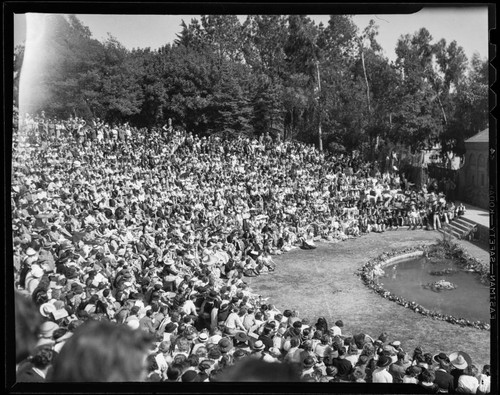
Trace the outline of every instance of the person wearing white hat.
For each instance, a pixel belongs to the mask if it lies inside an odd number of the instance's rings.
[[[450,372],[454,379],[454,388],[458,388],[458,382],[459,378],[470,363],[466,360],[469,359],[470,361],[470,357],[463,352],[459,351],[460,352],[455,352],[449,355],[450,364],[451,364],[453,368]]]
[[[50,302],[46,302],[41,305],[39,309],[40,313],[42,316],[48,318],[55,310],[56,312],[56,306],[52,303]]]
[[[33,265],[30,271],[26,277],[25,286],[25,288],[31,295],[38,286],[40,282],[41,277],[44,275],[44,270],[38,265]]]

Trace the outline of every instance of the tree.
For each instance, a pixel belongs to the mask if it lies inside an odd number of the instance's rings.
[[[278,83],[278,80],[284,77],[285,69],[285,54],[284,49],[287,39],[287,21],[285,16],[281,15],[249,15],[243,25],[243,52],[245,61],[252,69],[255,73],[264,73],[270,77],[272,83]]]
[[[105,59],[101,71],[103,77],[102,81],[100,103],[106,110],[106,119],[110,121],[117,122],[139,113],[142,103],[142,93],[139,83],[140,73],[138,62],[132,57],[127,49],[113,37],[111,35],[104,44],[105,52]]]
[[[181,23],[182,30],[177,36],[176,40],[173,42],[177,46],[183,46],[195,50],[203,50],[206,45],[204,34],[202,27],[199,22],[196,18],[192,18],[190,24],[187,26],[183,19]]]
[[[243,38],[243,30],[238,18],[236,15],[201,15],[201,24],[203,28],[203,38],[205,43],[213,49],[218,56],[220,62],[223,59],[233,62],[240,62],[243,58],[242,48]]]
[[[432,146],[438,141],[443,129],[442,109],[438,106],[435,86],[432,85],[432,78],[434,48],[431,43],[432,37],[426,28],[422,28],[412,36],[408,35],[402,36],[398,41],[396,48],[397,59],[395,64],[400,67],[402,80],[395,96],[396,111],[394,113],[394,126],[391,131],[394,141],[399,142],[416,150]]]
[[[469,72],[457,83],[456,90],[452,96],[450,107],[450,120],[441,138],[441,142],[444,152],[450,151],[462,156],[465,152],[465,140],[488,127],[489,113],[488,88],[488,60],[481,60],[476,53],[471,60]]]

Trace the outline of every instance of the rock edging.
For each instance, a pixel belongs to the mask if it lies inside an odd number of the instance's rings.
[[[441,243],[430,245],[420,245],[383,253],[379,256],[369,261],[359,269],[357,275],[360,276],[364,284],[383,297],[415,312],[431,318],[444,321],[464,327],[472,327],[477,329],[486,330],[490,330],[490,325],[481,321],[471,321],[466,319],[440,313],[430,310],[412,301],[409,301],[390,292],[383,288],[376,280],[383,272],[382,268],[396,263],[400,261],[425,255],[429,256],[438,248],[442,247],[446,250],[449,246]],[[455,244],[452,249],[455,253],[460,250],[460,258],[457,263],[462,268],[469,268],[473,267],[475,272],[479,272],[483,277],[485,273],[484,267],[477,264],[480,263]]]

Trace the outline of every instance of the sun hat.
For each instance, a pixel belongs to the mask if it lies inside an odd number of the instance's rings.
[[[451,354],[450,354],[449,358],[450,362],[455,368],[460,369],[464,369],[469,365],[468,363],[462,354],[459,354],[459,352],[455,352]]]
[[[207,298],[212,300],[217,298],[218,294],[217,293],[215,290],[210,290],[209,295],[208,293]]]
[[[439,362],[444,362],[448,363],[451,361],[445,353],[440,353],[433,356],[434,361]]]
[[[395,340],[397,341],[393,341],[390,345],[391,345],[397,348],[398,347],[400,347],[401,343],[402,342]]]
[[[229,352],[232,348],[232,342],[227,338],[222,338],[218,343],[221,352]]]
[[[42,337],[47,338],[51,338],[55,330],[59,329],[59,325],[52,321],[45,321],[40,325],[39,330],[39,336]]]
[[[248,341],[248,337],[246,333],[242,332],[237,332],[234,336],[235,340],[238,342],[243,342],[243,343]]]
[[[392,363],[392,359],[391,358],[384,355],[381,355],[378,360],[377,363],[377,367],[383,368],[388,366]]]
[[[261,340],[257,340],[254,344],[254,350],[259,351],[263,350],[265,347],[265,346]]]
[[[206,342],[208,340],[208,336],[205,332],[201,332],[198,336],[198,340],[201,342]]]
[[[48,317],[57,309],[55,305],[49,302],[46,302],[41,305],[39,309],[41,315],[45,317]]]

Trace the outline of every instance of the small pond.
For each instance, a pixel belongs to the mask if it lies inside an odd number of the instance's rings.
[[[438,261],[420,257],[399,262],[384,268],[385,275],[379,278],[378,282],[382,284],[386,290],[407,300],[416,302],[426,308],[439,313],[475,321],[479,320],[486,323],[490,321],[489,309],[490,297],[489,288],[479,282],[479,274],[461,271],[451,260],[444,259]],[[450,290],[442,290],[437,292],[423,287],[427,284],[432,283],[443,279],[455,284],[457,288]],[[454,273],[443,275],[432,275],[431,272],[441,272],[449,268]]]

